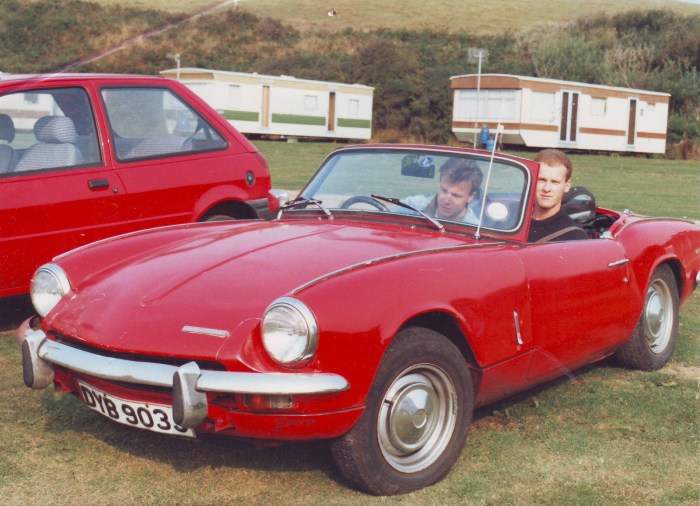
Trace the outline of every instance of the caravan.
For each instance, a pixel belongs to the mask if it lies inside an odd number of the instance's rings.
[[[642,90],[522,76],[497,74],[473,74],[451,77],[451,86],[454,91],[452,130],[461,142],[474,142],[485,125],[493,131],[500,122],[504,128],[502,143],[538,148],[556,148],[574,150],[591,150],[642,153],[664,153],[666,142],[669,94]]]
[[[284,136],[290,138],[310,137],[314,138],[371,139],[373,87],[362,85],[298,79],[290,76],[278,76],[192,68],[161,71],[162,75],[179,80],[225,117],[237,130],[245,134]]]

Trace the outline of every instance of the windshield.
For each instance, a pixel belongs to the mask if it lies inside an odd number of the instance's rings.
[[[300,195],[296,209],[321,207],[332,214],[340,210],[359,213],[378,212],[432,218],[441,222],[475,227],[481,218],[483,228],[509,232],[515,231],[520,227],[530,174],[520,165],[511,160],[496,159],[491,163],[490,157],[469,153],[405,148],[360,148],[339,151],[331,155]]]

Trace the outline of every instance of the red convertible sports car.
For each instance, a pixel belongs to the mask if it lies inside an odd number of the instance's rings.
[[[369,493],[381,495],[403,493],[436,483],[450,471],[465,443],[473,410],[613,354],[625,366],[651,371],[663,367],[672,354],[678,329],[679,308],[700,281],[700,228],[685,220],[651,218],[594,207],[591,195],[583,192],[566,206],[588,233],[589,239],[527,244],[539,165],[526,159],[455,148],[428,146],[366,145],[340,148],[331,153],[298,197],[280,208],[276,220],[189,224],[138,232],[91,244],[56,258],[35,272],[31,293],[38,315],[19,328],[25,384],[38,390],[48,386],[80,397],[89,407],[121,424],[187,437],[206,432],[267,441],[328,439],[338,468],[351,484]],[[436,218],[436,193],[442,190],[441,174],[454,165],[475,174],[469,206],[450,219]]]

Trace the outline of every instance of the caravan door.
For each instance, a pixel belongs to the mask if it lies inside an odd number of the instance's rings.
[[[560,126],[560,133],[559,140],[565,142],[576,142],[577,138],[578,122],[577,124],[578,114],[579,92],[569,91],[562,91],[561,117]]]
[[[628,121],[627,142],[628,146],[634,146],[636,139],[636,126],[637,104],[637,98],[629,98],[629,117]]]

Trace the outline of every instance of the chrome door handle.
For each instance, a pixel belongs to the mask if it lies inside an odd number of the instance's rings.
[[[615,261],[608,264],[609,269],[610,268],[613,268],[625,265],[629,263],[629,259],[620,259],[622,260]]]

